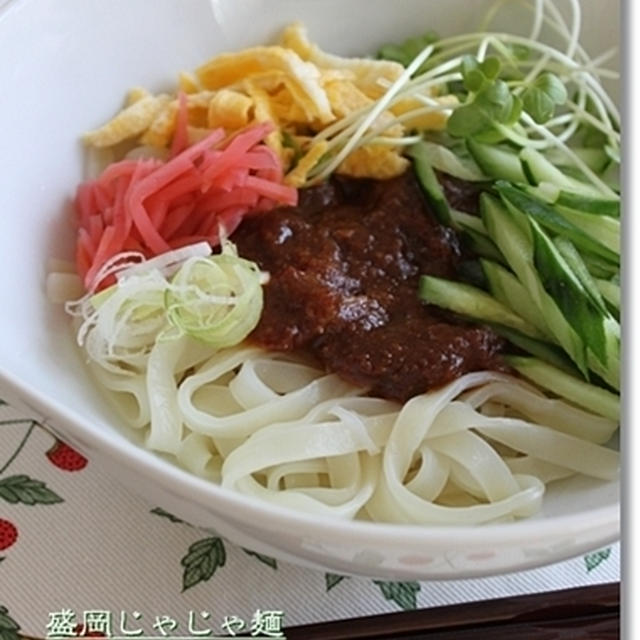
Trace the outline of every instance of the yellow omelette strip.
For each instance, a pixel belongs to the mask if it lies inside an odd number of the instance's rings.
[[[126,99],[125,107],[129,106],[137,102],[143,98],[148,97],[152,95],[148,90],[142,87],[133,87],[128,91]]]
[[[208,127],[213,128],[221,126],[227,129],[233,130],[242,128],[246,126],[250,119],[250,111],[253,106],[253,102],[250,97],[239,92],[227,89],[221,89],[215,93],[209,102],[208,109]]]
[[[164,147],[169,145],[175,128],[176,119],[178,111],[178,100],[172,100],[163,107],[154,119],[140,139],[140,142],[144,145],[150,145],[156,147]]]
[[[446,127],[448,116],[447,112],[434,109],[434,110],[404,121],[403,125],[408,129],[430,130],[441,131]],[[426,105],[413,96],[399,101],[390,107],[390,111],[397,116],[419,108],[424,108]],[[434,98],[440,105],[454,107],[458,104],[458,98],[454,95],[446,95]]]
[[[196,78],[190,73],[185,71],[179,72],[178,81],[178,88],[182,91],[187,94],[191,94],[196,93],[202,90],[202,88],[199,84]]]
[[[85,134],[84,139],[86,143],[96,147],[105,147],[114,145],[122,141],[139,135],[150,126],[160,111],[170,99],[167,95],[162,94],[158,96],[146,96],[139,99],[121,111],[111,120],[101,127]]]
[[[344,175],[361,178],[388,179],[400,175],[406,171],[410,162],[394,148],[385,145],[367,144],[353,151],[340,165],[337,172]]]
[[[282,144],[280,129],[280,123],[271,106],[271,102],[268,93],[255,85],[252,81],[246,80],[244,84],[247,92],[253,103],[253,114],[255,122],[270,122],[275,126],[275,130],[270,133],[265,139],[265,143],[276,153],[283,163],[283,166],[287,166],[286,158]]]
[[[326,53],[309,40],[307,29],[301,22],[294,22],[285,28],[280,41],[282,46],[297,53],[301,59],[312,63],[323,69],[329,69],[353,72],[354,78],[354,84],[367,96],[374,99],[379,98],[386,90],[386,86],[396,80],[404,71],[402,65],[396,62],[385,60],[376,60],[364,58],[346,58]]]
[[[320,84],[320,73],[316,66],[304,61],[293,51],[277,46],[255,47],[235,53],[227,53],[216,56],[195,71],[196,77],[203,87],[214,90],[232,85],[243,79],[250,79],[252,75],[266,71],[277,70],[284,72],[291,83],[291,89],[297,101],[301,102],[312,116],[325,123],[334,119],[327,96]]]
[[[311,147],[303,157],[299,161],[295,168],[290,171],[285,177],[284,182],[289,185],[298,188],[304,186],[309,172],[326,152],[328,146],[326,141],[321,141]]]

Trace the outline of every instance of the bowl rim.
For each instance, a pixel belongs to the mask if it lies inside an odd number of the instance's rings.
[[[324,533],[333,541],[342,536],[361,538],[373,544],[402,540],[405,544],[422,547],[430,543],[451,546],[461,542],[467,547],[485,547],[489,544],[518,544],[524,539],[532,539],[541,543],[559,530],[567,534],[573,531],[605,528],[613,532],[608,538],[615,539],[620,536],[620,501],[591,510],[565,515],[525,519],[514,522],[482,525],[432,525],[383,523],[336,518],[323,514],[300,512],[225,488],[211,481],[191,473],[164,459],[153,452],[123,438],[114,439],[100,429],[87,424],[85,419],[75,411],[29,385],[0,365],[0,382],[47,416],[42,424],[52,426],[75,441],[84,442],[90,434],[94,449],[123,465],[134,474],[140,474],[166,491],[176,494],[175,487],[180,487],[180,495],[206,509],[212,497],[220,510],[231,508],[235,519],[257,521],[274,518],[298,531],[312,531],[315,537]],[[534,559],[529,566],[539,565]],[[570,556],[576,551],[572,546]],[[243,510],[240,518],[239,507]]]
[[[225,508],[233,510],[235,520],[253,521],[274,519],[302,534],[308,532],[317,538],[324,535],[333,544],[339,544],[340,539],[362,539],[373,545],[401,542],[408,547],[425,549],[431,544],[451,547],[463,543],[466,550],[504,544],[518,546],[526,538],[541,544],[556,537],[557,530],[569,536],[573,531],[604,530],[598,539],[603,545],[620,538],[620,498],[613,504],[571,514],[539,518],[529,518],[509,523],[478,525],[431,525],[383,523],[336,518],[323,514],[300,512],[225,488],[185,470],[125,438],[115,439],[101,429],[93,426],[73,408],[60,403],[52,396],[42,392],[0,364],[0,384],[45,417],[41,422],[77,442],[84,442],[89,435],[92,440],[92,450],[154,483],[164,491],[182,497],[188,495],[190,501],[205,509],[212,498],[216,501],[218,511],[222,512]],[[31,0],[0,0],[0,22],[5,21],[14,10],[24,7]],[[540,558],[531,558],[512,563],[501,573],[541,566]],[[556,551],[544,564],[575,556],[583,546],[567,546],[566,551]],[[466,575],[487,575],[484,571],[462,570],[452,575],[442,575],[443,579],[456,579]]]

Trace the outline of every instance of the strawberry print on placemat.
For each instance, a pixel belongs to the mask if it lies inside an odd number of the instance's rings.
[[[15,446],[8,448],[11,452],[4,461],[0,459],[0,503],[18,504],[31,506],[36,505],[51,505],[64,502],[63,498],[44,482],[25,473],[11,473],[12,468],[27,445],[35,429],[48,433],[37,420],[26,418],[11,418],[0,421],[0,428],[18,430],[17,438],[3,438],[3,442],[17,441]],[[57,468],[67,471],[78,471],[87,466],[87,460],[63,441],[57,439],[45,455]],[[13,520],[2,517],[0,521],[0,552],[6,551],[17,542],[19,535],[19,528]],[[5,558],[0,555],[0,561]]]
[[[18,530],[14,524],[8,520],[0,518],[0,551],[4,551],[13,545],[17,541],[18,535]]]
[[[60,440],[56,440],[53,446],[46,452],[46,456],[52,464],[63,470],[72,472],[81,470],[85,468],[87,464],[87,459],[68,445]]]

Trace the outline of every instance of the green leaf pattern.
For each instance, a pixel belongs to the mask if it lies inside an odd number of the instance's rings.
[[[22,474],[7,477],[0,480],[0,497],[12,504],[19,503],[28,505],[43,504],[53,504],[63,502],[63,499],[46,486],[44,482],[33,479],[26,475]]]
[[[0,605],[0,640],[19,640],[20,637],[18,633],[20,627],[16,621],[9,615],[8,610],[5,606]]]
[[[246,549],[242,550],[248,555],[254,557],[261,562],[275,570],[277,569],[277,562],[274,558]]]
[[[170,522],[186,524],[188,526],[193,526],[188,523],[165,510],[159,507],[154,507],[150,512],[161,517],[167,518]]]
[[[182,559],[181,563],[184,568],[183,577],[183,591],[188,589],[203,581],[207,581],[212,577],[216,570],[224,565],[226,561],[226,553],[223,541],[219,538],[215,537],[209,537],[200,540],[192,544],[189,548],[188,552]]]
[[[330,573],[325,573],[325,583],[326,591],[329,591],[338,584],[348,577],[348,576]]]
[[[611,556],[611,548],[607,548],[602,550],[601,550],[588,554],[584,556],[585,566],[588,574],[589,573],[600,565]]]
[[[374,582],[380,589],[385,599],[394,602],[404,610],[412,610],[417,608],[417,595],[420,590],[420,586],[418,582],[390,582],[374,580]]]

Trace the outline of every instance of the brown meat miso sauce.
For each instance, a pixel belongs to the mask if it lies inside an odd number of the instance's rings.
[[[488,327],[469,323],[418,300],[418,281],[423,273],[457,280],[460,266],[469,257],[455,231],[437,223],[411,170],[401,176],[387,181],[335,177],[321,185],[301,190],[298,206],[280,208],[246,219],[233,237],[241,256],[251,259],[270,274],[260,322],[249,339],[265,349],[282,351],[303,350],[313,355],[325,369],[366,388],[375,395],[400,401],[441,386],[470,371],[504,368],[499,355],[505,343]],[[472,209],[478,194],[460,182],[442,181],[445,192],[464,200],[466,210]]]

